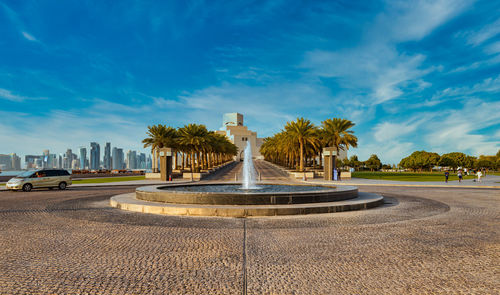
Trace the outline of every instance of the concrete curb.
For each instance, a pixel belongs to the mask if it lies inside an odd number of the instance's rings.
[[[232,205],[208,205],[186,204],[170,204],[145,201],[136,199],[134,193],[128,193],[111,197],[110,202],[111,206],[119,209],[136,212],[164,215],[230,217],[236,218],[299,215],[330,213],[359,210],[363,210],[379,206],[384,203],[382,196],[371,193],[359,193],[359,198],[344,201],[286,205],[242,205],[238,206]]]

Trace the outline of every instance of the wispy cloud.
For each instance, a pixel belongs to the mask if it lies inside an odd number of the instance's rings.
[[[356,47],[334,51],[314,50],[307,52],[302,66],[311,70],[315,74],[320,76],[337,78],[342,87],[354,89],[365,89],[367,103],[376,104],[384,103],[399,97],[404,93],[403,88],[415,83],[425,86],[430,84],[422,78],[427,74],[439,68],[435,67],[423,67],[423,63],[427,57],[423,54],[410,54],[403,52],[399,52],[396,45],[401,42],[420,40],[430,33],[437,27],[466,8],[470,1],[462,1],[458,3],[452,3],[448,1],[414,1],[410,2],[402,1],[389,1],[388,11],[380,14],[375,24],[367,32],[363,42]]]
[[[48,99],[45,97],[30,97],[17,94],[16,94],[9,90],[8,89],[0,88],[0,99],[3,99],[16,102],[22,102],[26,100],[43,100]]]
[[[24,37],[25,38],[30,41],[39,41],[36,38],[27,32],[23,31],[22,34]]]
[[[6,13],[11,22],[15,25],[20,34],[26,39],[30,41],[39,42],[32,34],[27,32],[26,27],[24,23],[20,18],[16,12],[4,3],[0,3],[0,5]]]
[[[465,36],[469,45],[477,46],[494,37],[500,33],[500,19],[497,19],[497,20],[490,24],[483,27],[478,30],[462,32],[457,36]]]
[[[499,76],[486,78],[482,81],[471,86],[454,87],[450,87],[438,92],[434,96],[433,94],[432,100],[437,100],[444,97],[455,97],[459,96],[462,97],[466,97],[474,94],[486,92],[491,93],[495,93],[500,92],[500,74]]]

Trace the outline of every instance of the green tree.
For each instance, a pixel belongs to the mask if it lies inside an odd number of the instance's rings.
[[[364,162],[365,166],[368,167],[371,171],[378,170],[381,168],[382,164],[380,160],[377,155],[373,154],[372,154],[369,159]]]
[[[484,169],[482,168],[488,169],[492,169],[492,170],[497,168],[496,161],[496,156],[489,156],[481,155],[477,160],[475,166],[475,168],[480,169]]]
[[[405,168],[422,171],[422,169],[428,169],[432,171],[432,168],[439,163],[440,156],[436,153],[429,152],[423,151],[414,151],[411,155],[407,157],[402,159],[399,165]]]
[[[454,158],[451,157],[445,154],[441,156],[439,162],[438,160],[438,165],[442,167],[451,167],[454,169],[458,166]]]
[[[443,158],[443,157],[448,161],[446,158],[452,159],[452,163],[451,161],[449,165],[442,165],[443,162],[441,160],[439,165],[442,166],[447,166],[452,167],[454,171],[455,170],[459,167],[473,167],[474,165],[475,158],[459,152],[453,152],[451,153],[444,154],[440,157]]]
[[[349,159],[349,166],[353,167],[356,170],[358,170],[360,165],[361,165],[361,163],[358,159],[357,155],[352,155]]]

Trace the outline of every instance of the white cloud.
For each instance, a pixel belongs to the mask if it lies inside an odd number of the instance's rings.
[[[439,152],[462,151],[475,155],[495,153],[500,147],[500,138],[498,133],[487,135],[482,130],[500,124],[500,102],[484,102],[478,99],[468,99],[461,109],[446,111],[440,113],[436,113],[436,118],[428,123],[434,126],[440,126],[436,128],[427,128],[425,135],[425,140],[430,147]]]
[[[414,132],[417,129],[418,125],[417,123],[396,123],[384,122],[377,124],[374,128],[374,138],[377,142],[382,143],[386,143],[393,140],[398,139],[404,136],[407,136]]]
[[[25,38],[30,41],[38,41],[34,36],[24,31],[23,30],[22,34],[24,37]]]
[[[16,94],[9,90],[8,89],[0,88],[0,99],[3,99],[12,101],[17,102],[21,102],[27,100],[41,100],[46,99],[48,98],[42,97],[32,97],[24,96]]]
[[[387,1],[387,5],[388,11],[380,15],[379,20],[377,25],[384,29],[378,34],[384,34],[388,37],[390,37],[397,41],[414,41],[422,39],[443,23],[460,13],[468,7],[472,1],[433,0],[411,1],[397,0],[395,1]]]
[[[477,31],[470,31],[464,32],[458,35],[465,35],[465,36],[469,45],[477,46],[494,37],[498,34],[500,33],[500,19],[497,19],[496,21],[490,24],[485,26],[479,30]]]
[[[485,48],[485,52],[487,52],[489,54],[495,54],[500,53],[500,41],[496,42],[495,42],[489,45]]]
[[[18,95],[14,94],[9,90],[0,88],[0,98],[8,100],[13,101],[19,102],[24,100],[27,99],[23,96]]]
[[[460,97],[458,96],[465,97],[470,96],[478,93],[487,92],[493,93],[500,92],[500,74],[499,76],[486,78],[482,81],[471,86],[455,87],[450,87],[443,90],[433,95],[432,100],[438,100],[444,97]]]
[[[446,1],[388,1],[387,11],[379,15],[374,24],[368,28],[363,40],[358,46],[334,51],[320,50],[311,50],[305,54],[304,60],[301,66],[310,69],[313,75],[336,78],[339,84],[344,88],[358,91],[363,90],[366,94],[365,103],[376,105],[398,98],[404,93],[403,89],[410,84],[415,84],[424,87],[430,86],[422,77],[439,67],[421,68],[426,56],[422,54],[415,54],[411,55],[399,52],[396,45],[401,42],[412,41],[418,41],[426,36],[439,26],[462,11],[469,5],[470,1]],[[414,91],[423,89],[418,87]]]

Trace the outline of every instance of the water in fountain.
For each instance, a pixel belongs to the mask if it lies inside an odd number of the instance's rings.
[[[242,180],[243,178],[242,189],[257,189],[259,188],[255,186],[255,170],[253,165],[252,154],[251,145],[249,141],[247,141],[247,145],[244,151],[244,155],[243,172],[242,170],[243,175]]]

